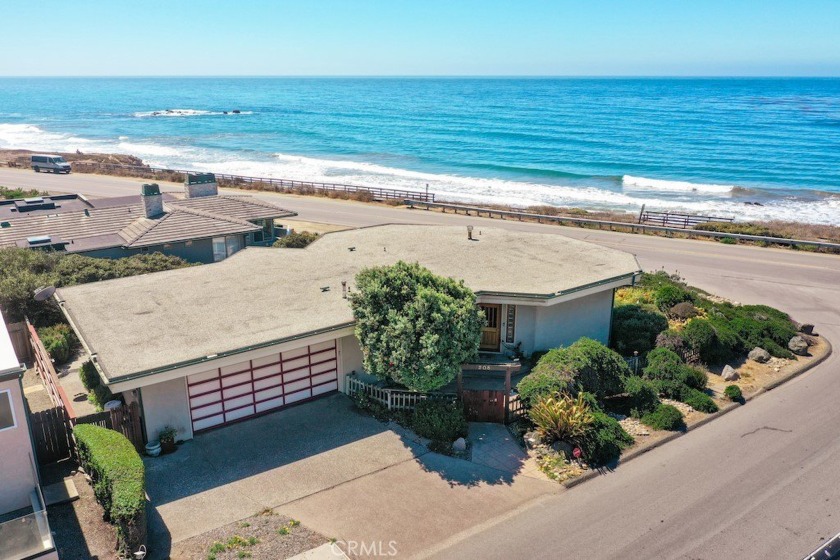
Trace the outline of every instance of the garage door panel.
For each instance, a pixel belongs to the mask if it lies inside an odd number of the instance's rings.
[[[298,391],[294,393],[288,394],[285,397],[286,404],[290,404],[312,397],[311,390],[307,387],[306,389]]]
[[[194,432],[204,430],[279,408],[337,390],[337,341],[333,340],[316,345],[306,346],[289,351],[239,363],[191,376],[187,379],[190,408]]]
[[[225,413],[225,421],[230,422],[244,418],[255,414],[255,410],[253,405],[248,405],[248,406],[236,409],[232,411]]]
[[[313,396],[315,396],[334,391],[338,389],[338,384],[336,380],[324,384],[313,387],[312,392]]]
[[[279,363],[274,365],[266,366],[261,368],[255,369],[253,375],[255,379],[267,377],[281,374],[281,367]]]

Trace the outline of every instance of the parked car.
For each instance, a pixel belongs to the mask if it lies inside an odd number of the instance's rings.
[[[40,172],[41,170],[50,171],[57,173],[71,173],[71,166],[62,156],[46,154],[31,155],[31,166],[35,172]]]

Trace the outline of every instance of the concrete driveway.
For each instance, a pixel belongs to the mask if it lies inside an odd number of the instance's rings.
[[[165,558],[171,544],[254,514],[265,508],[272,508],[322,491],[406,461],[411,461],[426,449],[390,430],[387,425],[357,412],[348,398],[342,395],[333,396],[203,434],[183,444],[171,455],[145,459],[148,495],[152,506],[149,510],[149,538],[154,558]]]

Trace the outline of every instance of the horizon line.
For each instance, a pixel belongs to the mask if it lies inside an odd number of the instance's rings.
[[[159,74],[103,74],[101,75],[0,75],[0,79],[21,79],[34,78],[41,79],[54,78],[67,79],[90,78],[254,78],[314,78],[335,79],[339,78],[352,79],[427,79],[431,78],[444,79],[684,79],[688,80],[693,79],[840,79],[840,74],[832,75],[718,75],[711,74],[679,75],[616,74],[612,75],[562,74],[395,74]]]

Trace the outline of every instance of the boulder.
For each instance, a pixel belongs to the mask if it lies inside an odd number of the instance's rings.
[[[740,377],[739,373],[733,368],[729,365],[725,365],[721,374],[722,378],[726,381],[731,381],[738,380]]]
[[[551,445],[552,449],[559,454],[563,455],[567,460],[573,460],[573,451],[574,447],[566,442],[561,441],[557,441]]]
[[[812,324],[805,323],[800,325],[799,326],[799,332],[809,335],[813,334],[814,325]]]
[[[791,338],[788,344],[788,349],[795,354],[802,356],[807,355],[808,349],[808,341],[803,337],[798,335]]]
[[[466,451],[467,446],[466,441],[462,436],[453,442],[452,447],[453,451],[458,452],[462,452]]]
[[[533,449],[537,447],[543,443],[542,437],[539,432],[535,431],[531,431],[523,434],[523,439],[527,448],[529,449]]]
[[[771,356],[767,350],[757,347],[749,352],[748,357],[749,359],[759,363],[766,363],[770,360]]]

